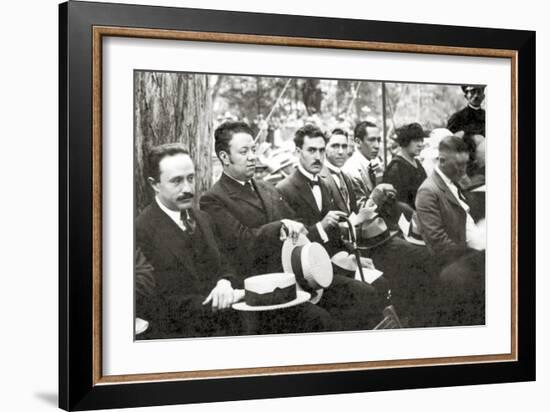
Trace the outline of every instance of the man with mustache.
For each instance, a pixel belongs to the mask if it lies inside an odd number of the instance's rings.
[[[356,125],[354,132],[355,143],[357,148],[353,154],[346,162],[342,168],[343,172],[351,177],[353,184],[353,188],[358,204],[364,204],[375,187],[382,182],[384,167],[382,161],[379,156],[381,137],[380,129],[373,123],[369,121],[362,121]]]
[[[319,175],[323,167],[325,155],[326,138],[323,132],[316,126],[308,124],[296,131],[294,140],[299,160],[298,169],[276,186],[296,214],[310,229],[307,236],[311,241],[323,244],[330,256],[345,248],[340,236],[339,223],[341,218],[348,214],[339,209],[334,200],[330,189],[325,182]],[[327,310],[331,315],[342,323],[342,328],[350,330],[367,329],[374,326],[379,319],[383,304],[383,296],[377,293],[372,286],[335,272],[332,285],[324,291],[318,305]]]
[[[256,145],[251,128],[245,122],[224,122],[215,131],[215,151],[223,167],[223,173],[217,182],[200,199],[201,209],[209,215],[215,229],[215,233],[220,249],[238,276],[236,285],[241,288],[245,278],[255,275],[282,272],[281,252],[283,241],[288,235],[295,240],[301,234],[307,234],[308,230],[303,224],[294,220],[295,213],[271,184],[254,179],[256,160]],[[335,326],[328,312],[308,302],[294,307],[275,311],[257,312],[258,333],[289,333],[328,330]]]
[[[153,147],[148,154],[148,181],[155,194],[155,200],[141,212],[136,221],[136,245],[153,268],[154,288],[145,304],[149,306],[146,311],[152,330],[147,333],[147,338],[168,338],[233,334],[238,333],[238,318],[232,311],[226,311],[235,300],[233,285],[234,279],[219,251],[207,215],[193,207],[195,187],[195,170],[193,162],[185,148],[180,144],[175,143]]]

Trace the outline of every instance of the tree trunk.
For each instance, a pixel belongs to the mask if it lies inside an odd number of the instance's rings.
[[[212,184],[212,151],[213,147],[212,114],[212,99],[208,76],[175,73],[136,72],[134,81],[135,89],[135,122],[134,126],[135,144],[135,187],[136,205],[138,213],[153,200],[153,193],[147,182],[146,158],[149,148],[164,143],[180,142],[187,148],[194,162],[196,171],[196,199]]]
[[[312,78],[313,79],[306,79],[302,87],[303,102],[309,115],[320,113],[323,96],[322,90],[320,88],[320,80]]]

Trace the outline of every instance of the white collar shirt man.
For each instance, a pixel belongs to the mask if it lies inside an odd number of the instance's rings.
[[[484,250],[485,248],[484,241],[485,233],[480,233],[480,229],[476,225],[473,219],[469,213],[470,208],[466,202],[462,200],[459,194],[458,187],[436,166],[434,170],[438,174],[454,196],[466,213],[466,243],[469,248],[480,250]]]
[[[187,230],[183,223],[181,219],[181,215],[180,211],[174,211],[169,209],[165,206],[164,206],[157,196],[155,199],[158,205],[163,212],[172,220],[173,220],[182,231],[186,231]]]

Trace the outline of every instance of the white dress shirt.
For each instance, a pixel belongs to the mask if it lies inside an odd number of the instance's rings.
[[[174,211],[170,209],[167,208],[160,200],[156,195],[155,199],[160,209],[172,219],[182,231],[186,231],[187,230],[183,223],[181,219],[180,211]]]
[[[321,189],[319,185],[314,186],[309,188],[312,192],[319,211],[323,210],[322,209],[322,194]],[[303,168],[301,164],[299,164],[298,167],[299,172],[303,174],[308,180],[319,182],[319,175],[314,175],[308,172]],[[324,243],[328,242],[329,239],[320,222],[319,221],[316,225],[318,231]]]
[[[484,241],[485,233],[480,233],[480,229],[476,225],[473,219],[469,213],[470,207],[464,201],[460,199],[457,186],[436,166],[434,170],[441,178],[450,190],[453,195],[457,200],[466,213],[466,242],[468,247],[478,250],[484,250],[485,248]]]

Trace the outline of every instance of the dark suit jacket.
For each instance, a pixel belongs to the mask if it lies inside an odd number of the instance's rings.
[[[308,238],[313,242],[317,242],[324,245],[331,256],[336,251],[341,249],[340,236],[339,231],[335,229],[327,231],[327,235],[330,241],[325,245],[316,226],[330,210],[339,210],[335,203],[330,190],[322,178],[319,180],[322,196],[322,211],[318,208],[307,178],[297,169],[289,176],[275,186],[283,196],[284,199],[296,213],[296,218],[305,224],[308,230]]]
[[[357,213],[358,211],[356,195],[353,189],[353,184],[350,177],[342,171],[343,178],[349,195],[349,204],[346,203],[343,193],[338,186],[332,174],[328,168],[324,166],[319,175],[324,181],[329,188],[335,204],[338,210],[345,212],[349,215],[353,212]]]
[[[201,210],[205,211],[211,218],[220,250],[227,258],[241,282],[247,277],[265,273],[277,272],[282,271],[280,231],[282,226],[281,219],[293,219],[295,214],[272,185],[260,181],[252,180],[255,190],[255,194],[223,173],[219,180],[200,199]]]
[[[193,317],[192,313],[202,310],[201,303],[215,286],[219,279],[226,278],[231,281],[232,276],[220,256],[213,233],[206,214],[198,210],[194,210],[196,225],[194,233],[189,234],[181,230],[161,209],[154,200],[136,219],[136,246],[143,252],[148,262],[154,267],[155,287],[154,295],[149,301],[149,307],[146,311],[149,318],[163,337],[168,337],[172,334],[184,333],[178,323],[183,323],[181,316]],[[190,325],[185,325],[188,330],[195,329]]]
[[[447,263],[454,260],[466,252],[466,213],[456,198],[435,170],[419,188],[416,198],[416,208],[420,231],[430,251],[444,263]]]

